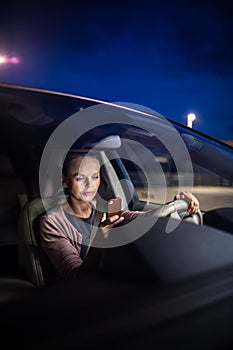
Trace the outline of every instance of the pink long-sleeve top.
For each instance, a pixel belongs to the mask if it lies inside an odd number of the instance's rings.
[[[83,237],[81,232],[79,232],[75,226],[70,222],[65,213],[62,205],[61,205],[42,216],[40,224],[40,236],[42,247],[52,264],[58,278],[69,279],[75,278],[79,267],[83,264],[83,260],[80,255]],[[132,220],[144,213],[141,212],[132,211],[122,211],[121,215],[127,220]]]

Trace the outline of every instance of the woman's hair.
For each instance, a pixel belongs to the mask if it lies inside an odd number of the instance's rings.
[[[68,171],[70,164],[73,159],[81,158],[85,157],[94,158],[98,160],[99,160],[99,158],[96,152],[92,151],[86,151],[74,150],[70,150],[67,154],[64,161],[62,169],[62,173],[65,178],[68,174]]]

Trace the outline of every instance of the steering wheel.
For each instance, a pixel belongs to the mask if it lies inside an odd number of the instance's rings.
[[[190,218],[194,223],[201,225],[203,224],[203,216],[200,210],[200,209],[195,213],[191,214],[187,212],[187,211],[189,204],[186,200],[178,199],[161,206],[158,209],[150,211],[150,215],[162,217],[165,217],[170,215],[173,213],[177,212],[181,218],[182,219]]]

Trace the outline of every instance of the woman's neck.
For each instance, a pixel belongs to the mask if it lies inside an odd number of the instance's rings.
[[[71,209],[73,214],[74,214],[82,218],[88,218],[91,216],[92,212],[92,207],[89,202],[85,202],[80,200],[69,198],[68,201],[69,206]]]

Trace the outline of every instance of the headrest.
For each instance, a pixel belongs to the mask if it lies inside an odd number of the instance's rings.
[[[13,175],[14,172],[12,163],[10,159],[5,155],[0,155],[0,176],[6,176]]]

